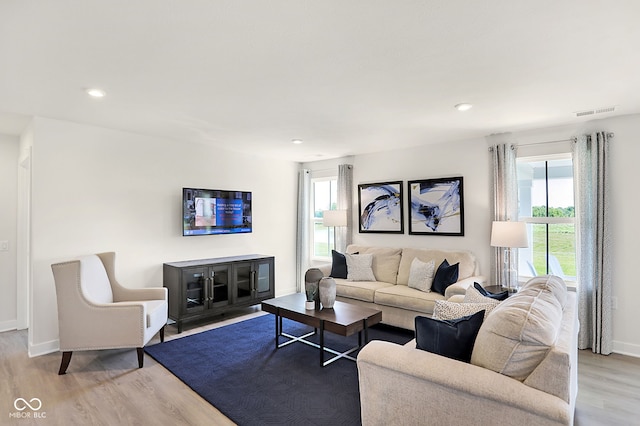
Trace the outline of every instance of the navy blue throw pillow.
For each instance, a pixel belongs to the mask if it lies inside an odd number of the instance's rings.
[[[444,295],[447,287],[453,283],[457,282],[459,274],[459,263],[450,266],[446,258],[439,266],[435,274],[431,290],[443,295]]]
[[[334,250],[332,250],[332,266],[330,274],[330,277],[336,278],[340,278],[347,279],[347,268],[346,259],[345,255]]]
[[[484,317],[484,309],[472,315],[453,320],[436,320],[428,317],[416,316],[415,321],[416,348],[457,360],[469,363],[471,358],[472,351],[479,329],[482,324]]]
[[[493,293],[488,291],[482,287],[479,283],[475,282],[474,283],[474,287],[481,295],[497,300],[501,300],[499,301],[505,300],[508,296],[508,291],[502,291],[497,293]]]

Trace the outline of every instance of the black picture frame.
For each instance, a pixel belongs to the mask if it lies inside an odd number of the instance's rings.
[[[454,177],[407,181],[409,204],[409,234],[418,235],[464,236],[464,213],[463,176]]]
[[[404,234],[404,218],[403,181],[393,181],[390,182],[359,184],[358,189],[359,219],[359,233],[385,233]]]

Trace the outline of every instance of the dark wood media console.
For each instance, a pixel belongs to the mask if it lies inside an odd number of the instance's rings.
[[[174,320],[180,334],[184,322],[193,321],[215,316],[235,308],[250,306],[274,297],[274,256],[253,254],[249,255],[174,262],[163,264],[163,285],[168,289],[169,317]]]

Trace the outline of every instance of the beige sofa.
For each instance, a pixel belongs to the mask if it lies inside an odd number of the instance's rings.
[[[413,330],[415,317],[419,315],[432,316],[436,300],[445,300],[456,294],[465,294],[467,288],[475,282],[483,283],[486,279],[479,275],[479,266],[476,258],[471,252],[462,250],[451,250],[379,247],[358,245],[349,245],[345,253],[373,254],[372,270],[377,281],[350,281],[346,279],[336,278],[336,300],[375,308],[383,312],[382,323]],[[408,287],[410,267],[414,258],[418,258],[425,263],[433,259],[436,267],[446,259],[451,264],[459,263],[459,272],[458,281],[447,288],[444,295],[434,292],[425,292]],[[331,264],[319,267],[325,277],[330,275]]]
[[[568,291],[559,277],[545,276],[532,279],[515,295],[508,298],[489,313],[479,330],[469,364],[415,348],[415,340],[404,346],[382,341],[371,341],[360,352],[357,359],[363,425],[385,425],[392,424],[413,425],[426,424],[449,425],[572,425],[577,391],[577,335],[579,326],[577,318],[576,293]]]

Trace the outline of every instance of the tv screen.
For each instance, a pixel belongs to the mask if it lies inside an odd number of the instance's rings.
[[[252,202],[252,192],[187,188],[183,188],[183,236],[246,233],[252,232]]]

